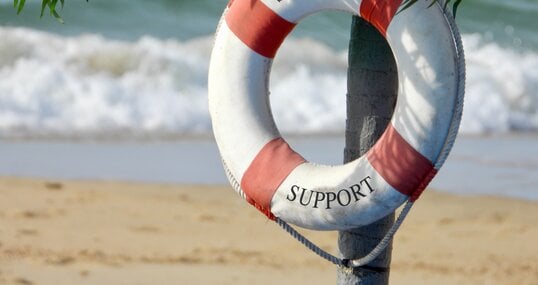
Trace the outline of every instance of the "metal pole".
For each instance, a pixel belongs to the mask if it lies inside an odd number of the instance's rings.
[[[349,53],[346,135],[346,145],[344,153],[344,162],[348,162],[359,157],[369,150],[382,134],[389,123],[394,110],[397,95],[398,83],[396,64],[390,48],[386,40],[375,28],[360,17],[354,16],[352,23]],[[394,213],[370,225],[347,231],[339,232],[338,246],[342,257],[352,259],[363,257],[371,251],[383,237],[394,222]],[[352,270],[339,268],[337,272],[337,284],[341,285],[362,284],[388,284],[392,244],[381,255],[368,265]]]

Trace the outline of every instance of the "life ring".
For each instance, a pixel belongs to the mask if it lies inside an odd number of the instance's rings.
[[[321,230],[344,230],[371,223],[392,212],[407,200],[415,201],[440,168],[452,147],[461,117],[463,101],[465,69],[460,37],[452,18],[439,4],[429,7],[429,1],[421,0],[395,17],[402,0],[235,0],[228,4],[218,27],[210,62],[208,81],[209,107],[215,138],[229,179],[236,191],[271,219],[276,218],[306,228]],[[361,16],[376,27],[385,36],[393,51],[398,68],[399,88],[397,102],[391,123],[377,143],[363,156],[347,164],[336,166],[319,165],[308,162],[291,148],[281,136],[275,123],[270,109],[268,84],[272,61],[279,47],[294,26],[305,16],[323,10],[343,10]]]

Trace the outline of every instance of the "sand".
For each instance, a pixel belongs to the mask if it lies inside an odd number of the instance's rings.
[[[8,178],[0,178],[0,284],[49,284],[53,285],[80,284],[335,284],[335,267],[310,252],[235,195],[228,186],[184,186],[86,181],[54,181]],[[538,284],[538,203],[497,197],[472,197],[449,195],[428,190],[418,202],[395,239],[391,272],[391,284]],[[336,253],[336,232],[305,232],[324,249]]]

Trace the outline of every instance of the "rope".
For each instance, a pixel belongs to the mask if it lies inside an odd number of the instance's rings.
[[[228,179],[232,187],[242,198],[246,200],[247,199],[246,195],[242,189],[239,182],[237,180],[231,172],[227,165],[223,159],[221,159],[226,176]]]
[[[278,218],[274,221],[293,237],[302,244],[316,254],[321,257],[336,265],[349,268],[357,268],[362,267],[377,258],[388,245],[403,222],[413,205],[413,202],[408,201],[405,205],[395,222],[377,246],[372,251],[362,258],[356,259],[342,259],[335,256],[320,248],[303,235],[295,230],[294,228],[284,221]]]
[[[463,45],[460,33],[453,16],[446,9],[440,8],[443,9],[445,18],[452,32],[454,44],[455,44],[457,56],[456,60],[457,74],[458,80],[456,103],[451,122],[445,143],[442,148],[439,157],[436,162],[434,167],[439,170],[446,160],[455,142],[456,137],[458,133],[463,111],[466,75],[465,68],[465,61]]]
[[[394,224],[392,226],[381,241],[370,253],[363,257],[358,259],[350,260],[350,267],[360,267],[367,264],[371,262],[381,254],[384,249],[388,246],[395,234],[405,219],[414,204],[412,201],[408,201],[405,205]]]
[[[319,256],[323,258],[336,265],[344,265],[343,260],[331,254],[320,248],[292,227],[287,223],[279,218],[275,218],[275,222],[280,226],[294,238],[306,247],[312,251]]]

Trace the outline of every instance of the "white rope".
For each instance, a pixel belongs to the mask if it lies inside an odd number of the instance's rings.
[[[408,201],[405,205],[395,222],[377,246],[372,251],[362,258],[352,260],[339,258],[331,254],[320,248],[284,221],[276,217],[276,222],[286,231],[299,242],[319,256],[327,260],[336,265],[352,268],[357,268],[365,265],[377,258],[388,245],[403,222],[413,205],[413,202]]]
[[[321,257],[336,265],[344,265],[343,260],[335,256],[320,248],[308,239],[303,235],[294,229],[294,228],[284,221],[276,217],[275,222],[280,226],[293,237],[302,244],[309,249]]]
[[[458,133],[463,110],[464,100],[466,74],[465,69],[465,61],[463,45],[460,33],[454,18],[449,11],[444,10],[444,15],[452,32],[453,38],[457,53],[456,64],[458,80],[456,103],[451,122],[445,143],[442,148],[439,157],[436,162],[434,167],[439,170],[446,160],[455,142],[456,137]]]
[[[221,159],[226,175],[232,187],[242,198],[246,200],[246,195],[242,189],[239,182],[235,178],[231,172],[227,165],[223,159]]]
[[[349,267],[359,267],[370,263],[382,253],[390,243],[394,236],[397,231],[405,219],[414,204],[414,203],[408,200],[405,205],[395,222],[390,229],[385,235],[378,245],[368,254],[362,258],[351,260],[349,262]]]

